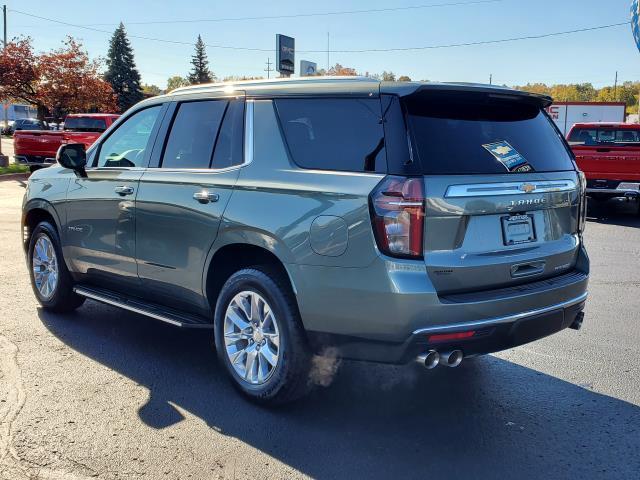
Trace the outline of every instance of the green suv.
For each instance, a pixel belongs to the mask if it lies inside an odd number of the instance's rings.
[[[590,265],[581,239],[585,220],[584,181],[563,138],[546,113],[549,97],[485,85],[380,82],[369,78],[316,78],[189,86],[142,102],[130,109],[85,152],[83,145],[62,145],[55,166],[32,174],[25,197],[22,221],[25,247],[34,293],[44,308],[61,313],[78,308],[87,297],[184,328],[213,329],[218,354],[233,382],[246,396],[264,403],[282,403],[299,397],[309,389],[313,356],[329,352],[343,358],[393,363],[417,361],[425,367],[456,366],[465,358],[513,347],[582,323]]]

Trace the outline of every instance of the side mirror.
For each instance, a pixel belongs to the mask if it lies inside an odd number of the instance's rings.
[[[56,161],[65,168],[72,169],[79,177],[87,177],[85,169],[87,158],[84,144],[66,144],[60,146],[56,155]]]

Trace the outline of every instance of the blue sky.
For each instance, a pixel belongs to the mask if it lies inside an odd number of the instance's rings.
[[[328,31],[331,49],[389,48],[470,42],[540,34],[622,22],[629,19],[629,0],[505,0],[482,4],[415,9],[391,12],[276,19],[144,25],[129,24],[136,21],[163,21],[299,14],[459,2],[470,0],[401,0],[394,2],[379,0],[326,0],[322,2],[278,1],[210,1],[198,0],[164,2],[147,0],[69,1],[7,0],[8,8],[75,24],[112,31],[121,19],[131,34],[193,43],[200,32],[206,44],[275,49],[275,33],[281,33],[296,37],[296,50],[326,50]],[[561,83],[592,82],[596,87],[612,83],[617,69],[620,81],[640,79],[640,56],[627,25],[620,27],[556,37],[499,44],[401,52],[355,53],[330,53],[330,62],[353,67],[360,72],[380,72],[388,70],[420,80],[487,82],[491,73],[495,83],[512,85],[530,82]],[[109,34],[52,23],[9,11],[9,36],[30,35],[38,51],[58,47],[67,34],[81,39],[92,57],[106,56]],[[164,88],[169,75],[187,75],[193,47],[131,38],[137,64],[144,81]],[[224,49],[207,47],[211,68],[217,76],[238,75],[263,75],[267,57],[274,61],[274,53]],[[320,67],[326,67],[326,53],[296,53],[296,70],[300,59],[317,61]]]

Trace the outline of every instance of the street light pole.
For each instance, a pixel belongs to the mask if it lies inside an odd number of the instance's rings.
[[[7,45],[7,9],[6,5],[3,5],[3,26],[4,30],[3,35],[3,52]],[[2,153],[2,146],[1,133],[0,135],[0,166],[8,166],[9,160],[7,156]],[[3,101],[4,121],[5,129],[8,124],[7,118],[8,110],[6,100],[4,103]]]

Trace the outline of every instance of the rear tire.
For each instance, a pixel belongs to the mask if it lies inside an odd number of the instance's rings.
[[[28,251],[28,264],[32,288],[39,303],[47,310],[61,313],[73,311],[84,303],[85,298],[73,293],[73,284],[71,276],[65,264],[59,239],[56,229],[49,222],[43,221],[37,225],[31,235]]]
[[[223,286],[217,301],[214,318],[215,343],[219,358],[237,389],[249,399],[260,404],[276,405],[293,401],[306,394],[310,389],[309,375],[311,354],[300,319],[296,301],[286,279],[280,274],[262,266],[256,266],[235,272]]]
[[[44,168],[43,167],[35,165],[30,165],[29,168],[30,173],[33,173],[38,170],[42,168]]]

